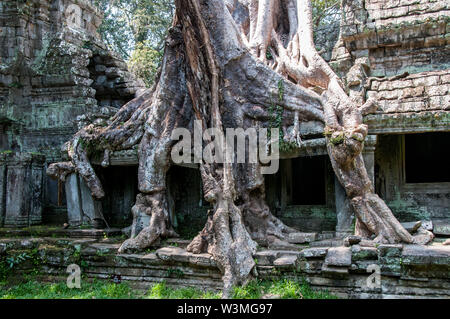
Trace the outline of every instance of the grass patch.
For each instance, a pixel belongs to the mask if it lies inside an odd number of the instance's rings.
[[[148,293],[147,293],[146,297],[150,299],[217,299],[221,298],[221,293],[217,293],[206,291],[208,292],[203,291],[199,289],[190,287],[188,288],[179,288],[177,289],[169,287],[163,282],[157,284],[150,288]]]
[[[134,299],[139,298],[139,293],[133,290],[126,284],[116,284],[98,280],[95,280],[91,282],[82,282],[81,289],[72,289],[68,288],[65,282],[55,283],[41,283],[34,281],[25,282],[8,288],[6,285],[0,285],[0,299]]]
[[[164,282],[156,284],[149,289],[146,293],[141,291],[132,289],[127,283],[118,284],[110,282],[98,280],[94,280],[87,282],[82,280],[81,289],[72,289],[68,288],[65,282],[55,283],[40,283],[35,280],[32,280],[10,286],[5,283],[0,284],[0,299],[217,299],[221,298],[221,292],[204,291],[197,288],[171,288]],[[275,281],[263,280],[254,280],[244,287],[234,287],[233,299],[259,299],[265,295],[272,295],[282,299],[337,299],[337,297],[326,292],[314,291],[310,287],[304,280],[294,280],[283,279]]]
[[[312,290],[308,283],[302,279],[290,280],[292,279],[280,279],[275,281],[265,280],[254,280],[244,287],[235,287],[233,298],[238,299],[259,299],[266,295],[271,295],[283,299],[337,299],[337,297],[326,292]]]

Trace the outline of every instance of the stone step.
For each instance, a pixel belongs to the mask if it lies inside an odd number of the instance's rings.
[[[53,228],[47,229],[18,229],[0,228],[0,238],[5,237],[31,237],[35,236],[44,237],[64,237],[86,239],[98,239],[106,237],[111,237],[118,236],[122,235],[122,231],[118,228],[100,229],[65,229],[61,228],[57,229]]]
[[[279,258],[276,259],[273,263],[276,267],[285,268],[295,267],[298,259],[298,256],[292,255],[284,255]]]
[[[433,220],[433,225],[434,225],[433,229],[433,233],[438,236],[441,236],[450,237],[450,219],[442,219],[438,220]]]
[[[298,244],[309,243],[316,240],[318,236],[318,234],[316,233],[308,233],[299,232],[295,233],[290,233],[289,235],[288,242],[294,244]]]
[[[311,248],[312,247],[334,247],[343,246],[344,244],[344,240],[342,239],[333,238],[333,239],[322,240],[313,242],[310,243]]]

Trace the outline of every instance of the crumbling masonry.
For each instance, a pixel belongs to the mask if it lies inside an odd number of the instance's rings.
[[[111,116],[125,103],[135,97],[144,85],[130,74],[124,61],[116,54],[108,50],[101,40],[97,30],[102,20],[102,14],[87,0],[35,0],[29,1],[5,0],[0,2],[0,208],[0,226],[19,227],[54,221],[59,222],[66,220],[64,190],[64,185],[60,185],[46,177],[45,170],[48,163],[62,160],[61,146],[77,131],[79,125],[84,125],[92,120],[100,121]]]

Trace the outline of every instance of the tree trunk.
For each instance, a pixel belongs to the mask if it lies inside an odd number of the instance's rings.
[[[382,200],[376,195],[363,163],[361,153],[368,130],[362,121],[362,115],[373,110],[373,100],[359,107],[345,93],[341,81],[317,52],[313,42],[310,0],[176,0],[176,13],[168,36],[160,74],[153,88],[124,106],[109,122],[107,127],[88,126],[79,131],[67,145],[71,163],[52,164],[48,173],[63,179],[68,170],[76,170],[86,181],[95,198],[104,197],[104,190],[88,159],[95,152],[104,152],[107,166],[109,152],[139,147],[139,193],[133,211],[134,215],[146,214],[152,217],[149,226],[123,243],[120,252],[151,246],[157,239],[176,235],[171,226],[167,210],[166,173],[170,165],[170,153],[174,143],[170,134],[177,128],[193,128],[195,120],[200,121],[204,132],[210,128],[217,128],[223,133],[229,128],[269,127],[274,99],[282,107],[283,117],[282,129],[295,125],[292,135],[284,138],[300,143],[298,127],[300,121],[323,121],[326,125],[327,147],[334,170],[350,199],[357,217],[357,233],[365,237],[375,235],[378,242],[425,243],[432,239],[432,234],[422,230],[419,236],[413,237],[402,227]],[[189,251],[196,253],[208,252],[213,255],[224,275],[224,297],[230,296],[232,286],[246,281],[255,263],[253,259],[257,244],[266,245],[285,240],[293,230],[272,215],[265,201],[264,181],[258,163],[228,164],[210,163],[202,159],[200,165],[205,197],[213,206],[204,229],[194,239],[188,247]]]

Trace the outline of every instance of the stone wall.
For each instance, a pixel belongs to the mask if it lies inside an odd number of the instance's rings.
[[[135,97],[138,92],[144,88],[143,82],[134,78],[121,58],[110,50],[103,44],[97,31],[102,19],[102,13],[87,0],[34,0],[30,1],[4,0],[0,5],[0,150],[21,153],[38,153],[46,157],[46,163],[62,160],[60,148],[77,130],[77,123],[84,121],[95,120],[99,117],[112,115],[125,103]],[[61,197],[57,194],[55,182],[44,176],[42,188],[44,193],[43,206],[50,216],[62,207]]]
[[[324,241],[310,244],[314,247],[299,247],[288,249],[259,250],[254,256],[257,264],[254,274],[258,279],[268,279],[289,278],[295,280],[305,279],[313,289],[324,290],[343,298],[450,298],[450,247],[437,244],[429,247],[413,245],[380,245],[376,247],[365,246],[363,242],[345,246],[329,246],[330,242]],[[48,280],[65,282],[67,277],[67,266],[74,263],[81,266],[82,272],[86,277],[127,282],[137,289],[147,289],[156,283],[164,281],[170,286],[181,287],[194,287],[211,290],[218,290],[222,288],[221,274],[215,262],[210,254],[194,254],[184,251],[188,241],[176,240],[165,242],[165,246],[140,254],[117,254],[118,243],[111,239],[30,238],[17,239],[0,239],[0,258],[10,257],[25,253],[35,257],[16,266],[12,276],[37,271]],[[375,277],[379,276],[379,282]]]
[[[365,116],[364,122],[369,125],[369,134],[380,135],[376,146],[374,163],[377,167],[377,175],[375,181],[379,193],[402,222],[417,219],[450,219],[448,208],[448,198],[450,198],[450,182],[422,183],[411,184],[405,182],[405,155],[403,137],[395,134],[419,134],[427,132],[450,132],[450,96],[449,92],[450,60],[450,9],[448,1],[422,0],[343,0],[342,5],[342,14],[340,38],[333,51],[332,65],[344,80],[350,95],[360,103],[370,98],[377,99],[379,107],[376,113]],[[380,185],[386,188],[381,191]]]

